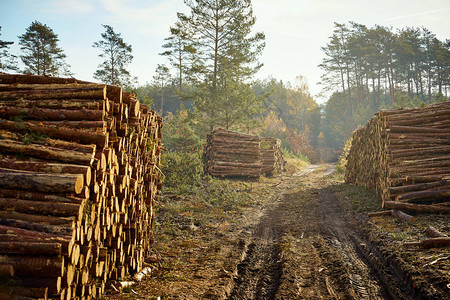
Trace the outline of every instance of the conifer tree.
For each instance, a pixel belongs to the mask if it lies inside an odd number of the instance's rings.
[[[64,53],[63,49],[58,46],[58,37],[50,27],[35,20],[26,30],[26,31],[23,35],[19,36],[19,44],[23,53],[20,57],[25,66],[24,73],[28,73],[38,75],[51,75],[55,76],[60,75],[72,75],[68,69],[70,66],[64,62],[66,57]]]
[[[0,40],[0,71],[17,71],[17,67],[16,56],[9,53],[9,47],[15,42]],[[0,25],[0,32],[2,27]]]
[[[105,28],[105,32],[101,34],[102,40],[93,43],[93,48],[98,48],[103,52],[98,56],[104,59],[102,63],[98,67],[94,74],[94,77],[104,83],[108,84],[119,85],[130,84],[131,78],[129,71],[127,69],[128,64],[133,60],[132,51],[132,47],[124,42],[120,33],[116,33],[110,25],[101,25]]]

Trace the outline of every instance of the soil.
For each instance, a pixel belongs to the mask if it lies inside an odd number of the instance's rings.
[[[148,261],[153,270],[152,275],[132,288],[106,298],[113,299],[345,299],[447,299],[450,292],[450,248],[424,249],[403,246],[405,241],[416,241],[425,238],[424,229],[431,225],[444,233],[449,233],[449,216],[435,215],[418,215],[413,223],[404,223],[390,216],[367,217],[367,212],[381,210],[380,200],[373,193],[354,186],[345,185],[334,173],[334,165],[313,165],[294,174],[261,180],[252,186],[253,203],[225,214],[220,218],[201,219],[212,210],[211,206],[196,210],[191,219],[191,223],[183,221],[183,210],[174,220],[177,230],[170,236],[160,233],[165,239],[158,241],[158,231],[156,235],[155,253]],[[162,210],[160,214],[161,222],[173,217]],[[188,198],[177,199],[188,207],[192,205]]]

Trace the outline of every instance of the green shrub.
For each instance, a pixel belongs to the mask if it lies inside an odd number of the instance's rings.
[[[347,157],[349,152],[351,148],[352,142],[352,138],[351,138],[349,139],[348,139],[345,145],[341,155],[339,158],[338,165],[337,163],[336,170],[340,173],[344,173],[346,168],[347,162]]]
[[[169,151],[164,154],[162,163],[163,167],[162,171],[164,175],[163,182],[164,188],[174,190],[180,192],[190,192],[197,188],[200,184],[203,171],[203,165],[200,152],[175,152]]]

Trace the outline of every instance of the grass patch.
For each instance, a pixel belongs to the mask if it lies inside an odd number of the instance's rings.
[[[341,183],[336,185],[332,186],[333,192],[338,195],[344,205],[349,209],[355,212],[362,213],[371,212],[376,211],[381,209],[381,200],[374,191],[371,191],[359,186]]]

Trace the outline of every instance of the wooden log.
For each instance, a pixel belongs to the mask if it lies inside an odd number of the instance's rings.
[[[450,237],[439,237],[435,238],[427,239],[417,242],[405,242],[404,245],[407,246],[419,246],[426,249],[432,248],[445,247],[450,246]]]
[[[27,237],[34,239],[50,239],[65,240],[69,241],[71,239],[67,236],[59,235],[41,232],[37,232],[35,231],[17,228],[8,226],[0,225],[0,234],[17,235],[18,235],[24,238]]]
[[[396,126],[392,125],[394,126],[389,126],[389,128],[390,132],[394,132],[399,133],[399,132],[406,133],[444,133],[448,132],[444,129],[434,128],[430,127],[426,127],[402,126]]]
[[[441,190],[431,190],[419,191],[404,193],[399,195],[395,197],[396,201],[407,201],[419,199],[433,199],[446,198],[450,196],[450,190],[448,189],[445,189]]]
[[[80,204],[64,203],[45,202],[39,201],[21,200],[17,199],[5,198],[0,198],[0,208],[4,210],[7,209],[13,209],[18,212],[27,213],[31,213],[50,214],[50,215],[67,217],[79,215],[80,208]]]
[[[84,99],[50,99],[28,100],[20,99],[16,100],[0,101],[0,106],[8,106],[22,108],[36,108],[59,109],[82,110],[82,109],[91,110],[103,110],[108,111],[109,104],[106,100]]]
[[[8,140],[0,140],[0,152],[7,153],[16,154],[20,154],[24,155],[43,159],[54,160],[62,162],[72,163],[84,165],[90,165],[93,160],[94,152],[88,154],[76,151],[63,149],[36,144],[27,144],[20,142]]]
[[[63,88],[61,89],[44,89],[34,90],[26,89],[22,90],[6,91],[0,91],[0,99],[6,100],[23,99],[31,100],[50,99],[106,99],[106,87],[93,87],[91,88],[75,88],[67,89]]]
[[[80,84],[75,82],[71,83],[63,82],[65,83],[49,83],[45,84],[35,83],[16,83],[14,84],[0,83],[0,91],[5,91],[28,90],[58,90],[71,89],[69,90],[76,89],[93,89],[102,88],[106,85],[101,84],[84,82],[86,83]]]
[[[26,221],[11,219],[4,218],[0,218],[0,225],[16,227],[17,228],[21,228],[29,230],[37,231],[54,234],[61,235],[70,235],[73,230],[71,227],[58,225],[49,225],[45,224]]]
[[[417,219],[416,218],[401,211],[396,209],[393,209],[392,212],[392,216],[396,217],[398,219],[403,222],[413,222]]]
[[[394,201],[384,201],[383,203],[383,207],[389,209],[395,209],[413,212],[426,213],[446,214],[450,214],[450,208],[448,207],[433,205],[425,205],[406,203]]]
[[[20,286],[26,288],[40,288],[44,287],[48,289],[48,294],[51,298],[51,296],[56,296],[60,293],[61,289],[61,277],[45,277],[46,273],[41,275],[43,276],[37,277],[22,276],[15,281],[17,286]]]
[[[370,217],[381,216],[388,215],[392,215],[392,210],[384,210],[386,211],[382,211],[376,212],[368,213],[366,214]]]
[[[89,145],[90,144],[94,144],[100,147],[104,147],[108,142],[108,134],[95,134],[81,130],[70,129],[66,128],[54,127],[39,125],[34,124],[29,122],[17,122],[0,119],[0,129],[7,130],[14,132],[27,133],[32,132],[50,137]]]
[[[84,176],[81,174],[52,174],[28,172],[29,173],[15,172],[0,172],[0,188],[16,189],[54,193],[72,193],[79,194],[82,192],[84,185]]]
[[[87,130],[91,132],[101,133],[102,132],[106,132],[107,128],[107,123],[104,121],[27,121],[33,124],[43,125],[48,126],[53,126],[66,127],[70,128]]]
[[[26,255],[33,256],[37,255],[44,256],[60,256],[62,253],[62,245],[59,243],[30,242],[4,242],[0,241],[0,256],[5,254],[10,255],[18,254],[16,255]]]
[[[5,158],[0,157],[0,168],[13,169],[10,171],[19,170],[30,171],[42,173],[68,174],[83,174],[85,179],[86,185],[90,185],[92,172],[90,166],[85,166],[70,164],[51,163],[45,162],[39,162],[18,160]]]
[[[0,264],[0,279],[10,278],[14,276],[14,268],[12,265],[8,264]]]
[[[25,120],[33,119],[36,120],[61,121],[102,121],[105,116],[105,112],[102,110],[89,110],[85,109],[81,110],[52,109],[44,108],[24,108],[8,106],[0,107],[0,117],[5,118],[10,118],[19,117]]]
[[[88,198],[81,198],[69,195],[64,195],[64,196],[52,194],[20,190],[4,189],[0,189],[0,198],[13,198],[27,200],[37,201],[52,202],[69,203],[80,204]],[[78,195],[76,196],[80,196],[83,194]]]
[[[44,215],[39,215],[22,213],[10,210],[6,210],[4,211],[0,210],[0,218],[18,220],[35,223],[42,223],[52,225],[59,225],[70,226],[75,219],[74,217],[69,217],[65,218],[61,217],[56,217]]]
[[[428,226],[425,230],[425,231],[427,234],[429,236],[433,238],[443,237],[447,237],[447,235],[443,233],[442,233],[432,226]]]
[[[0,255],[0,264],[9,264],[14,267],[14,271],[17,276],[34,276],[38,277],[43,275],[41,274],[46,274],[46,276],[59,277],[63,272],[64,267],[63,263],[63,259],[59,257],[35,256],[14,256]]]

